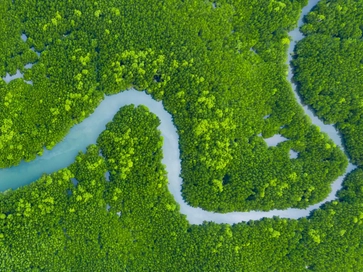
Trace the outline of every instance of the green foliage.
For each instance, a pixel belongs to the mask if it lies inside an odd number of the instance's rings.
[[[298,83],[300,93],[305,103],[312,106],[316,111],[317,115],[328,123],[335,124],[337,128],[342,134],[344,144],[353,163],[361,165],[363,161],[363,146],[360,140],[363,130],[362,118],[363,110],[362,100],[363,96],[363,78],[362,74],[363,62],[362,22],[363,18],[363,1],[336,1],[320,1],[316,8],[306,16],[306,24],[301,28],[308,36],[299,43],[296,48],[295,71],[295,79]]]
[[[72,126],[87,117],[97,106],[104,96],[116,93],[130,87],[145,89],[171,113],[180,137],[184,198],[192,205],[219,212],[256,209],[263,210],[292,207],[306,207],[325,198],[330,191],[330,183],[343,173],[348,161],[338,147],[309,122],[296,102],[286,78],[286,50],[289,42],[287,32],[294,27],[305,0],[287,1],[264,0],[178,1],[67,1],[15,1],[5,0],[0,2],[0,76],[14,75],[19,69],[25,77],[8,83],[0,80],[0,167],[16,166],[22,159],[29,161],[42,154],[44,146],[50,149],[64,137]],[[361,168],[350,175],[345,182],[338,200],[327,204],[313,213],[308,219],[294,220],[275,218],[232,225],[208,223],[199,226],[189,225],[167,188],[166,172],[162,163],[162,140],[158,130],[159,120],[142,106],[135,109],[132,105],[121,109],[98,140],[98,145],[91,145],[85,154],[80,153],[72,166],[51,175],[45,175],[37,181],[26,187],[0,194],[0,271],[7,271],[200,271],[306,271],[354,271],[363,269],[362,255]],[[322,1],[308,17],[303,30],[309,36],[297,48],[296,72],[301,94],[323,119],[335,123],[342,132],[351,157],[359,164],[363,153],[359,138],[360,133],[361,35],[362,1]],[[289,139],[275,147],[267,147],[263,139],[278,134]],[[299,152],[298,159],[289,159],[290,149]],[[106,170],[110,173],[110,182],[105,181]],[[33,68],[24,68],[27,63],[33,63]],[[26,34],[27,40],[21,41],[21,34]]]
[[[52,271],[209,271],[257,271],[296,271],[305,271],[307,266],[311,271],[356,271],[361,269],[363,248],[361,242],[363,216],[360,199],[352,203],[342,199],[327,204],[321,209],[316,210],[308,219],[295,220],[275,218],[232,225],[206,222],[201,225],[189,225],[184,215],[180,214],[178,205],[168,190],[165,168],[161,163],[162,155],[162,139],[158,130],[159,120],[144,107],[136,107],[130,105],[121,109],[98,139],[98,145],[89,146],[85,154],[80,153],[71,166],[51,175],[46,175],[28,186],[0,195],[0,271],[25,271],[29,270]],[[343,194],[356,190],[350,179],[354,177],[360,180],[362,175],[360,171],[348,177]],[[124,177],[119,174],[125,172],[125,159],[133,162],[132,170]],[[110,171],[110,182],[105,180],[105,171]],[[79,182],[75,187],[72,182],[74,178]],[[135,152],[129,152],[132,147]]]
[[[30,161],[42,152],[44,146],[50,149],[66,135],[70,127],[86,118],[100,102],[104,94],[113,94],[131,87],[146,91],[158,100],[162,100],[165,107],[173,116],[180,138],[184,198],[192,205],[219,212],[296,207],[306,207],[325,198],[330,189],[330,183],[343,172],[347,162],[341,150],[309,123],[298,106],[286,80],[286,50],[289,42],[287,31],[295,26],[300,10],[307,1],[236,1],[232,0],[217,2],[215,9],[212,3],[204,1],[160,1],[152,5],[147,1],[132,2],[128,1],[65,1],[17,1],[13,4],[8,0],[0,5],[8,9],[4,16],[2,37],[12,36],[5,46],[9,52],[2,63],[6,72],[13,74],[18,69],[25,73],[24,78],[32,81],[33,85],[26,84],[22,79],[0,84],[0,102],[3,106],[0,112],[0,167],[6,167],[17,164],[23,159]],[[266,147],[260,132],[264,138],[279,134],[289,139],[275,148]],[[291,160],[289,156],[290,148],[300,153],[298,158]],[[134,167],[125,160],[123,176]],[[23,68],[27,62],[35,64],[29,69]],[[24,43],[20,38],[22,32],[28,37]],[[42,53],[39,58],[31,48]],[[297,175],[293,182],[289,175]]]

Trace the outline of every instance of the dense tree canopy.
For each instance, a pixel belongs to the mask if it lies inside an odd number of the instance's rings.
[[[180,137],[183,185],[183,196],[190,205],[221,212],[296,207],[303,208],[322,200],[329,194],[331,182],[344,172],[347,162],[344,155],[329,138],[312,125],[296,102],[286,78],[286,50],[290,41],[286,32],[294,27],[305,0],[297,1],[221,1],[217,3],[202,1],[159,1],[151,6],[149,1],[102,1],[4,1],[1,5],[4,10],[3,29],[4,49],[1,75],[14,74],[18,69],[24,73],[24,78],[0,84],[0,102],[3,106],[0,112],[0,166],[5,167],[17,164],[23,159],[28,161],[43,153],[44,146],[50,149],[66,135],[71,126],[81,121],[90,114],[106,94],[110,95],[132,87],[146,91],[158,100],[162,100],[165,107],[172,115]],[[263,139],[279,134],[288,139],[275,147],[268,147]],[[297,159],[290,159],[290,149],[299,153]],[[21,40],[21,34],[27,35],[26,41]],[[33,63],[32,68],[25,68],[27,63]]]
[[[296,48],[295,71],[295,79],[299,86],[299,91],[305,103],[311,105],[316,111],[317,115],[328,123],[335,124],[341,133],[348,153],[354,163],[362,166],[363,158],[363,144],[360,138],[363,132],[362,118],[363,114],[363,106],[362,102],[363,96],[363,43],[362,39],[363,19],[363,0],[347,1],[340,0],[330,1],[324,0],[319,2],[315,9],[306,16],[306,23],[301,30],[308,36],[300,42]]]
[[[358,170],[347,178],[339,200],[327,204],[313,213],[310,217],[298,220],[282,219],[277,217],[232,225],[207,222],[201,225],[190,225],[184,215],[179,214],[179,207],[168,190],[165,168],[161,163],[162,153],[162,139],[158,130],[159,120],[143,106],[135,108],[131,105],[121,109],[98,139],[98,144],[89,146],[85,154],[80,153],[72,165],[53,174],[44,176],[28,186],[0,195],[0,271],[206,271],[306,271],[306,267],[313,271],[358,271],[362,266],[363,248],[361,242],[363,215],[361,209],[362,190],[354,180],[362,180],[362,171]],[[109,182],[105,177],[107,170],[110,174]]]
[[[289,207],[303,208],[322,200],[329,194],[331,182],[344,172],[348,161],[341,150],[305,116],[295,99],[286,78],[286,51],[290,42],[287,32],[295,26],[305,0],[221,0],[217,2],[193,0],[172,0],[151,2],[144,0],[72,1],[2,0],[0,4],[0,76],[13,75],[19,70],[25,78],[0,83],[0,167],[7,167],[32,160],[46,148],[50,149],[64,137],[72,126],[88,117],[106,95],[111,95],[131,87],[148,92],[171,113],[179,134],[182,165],[183,196],[190,205],[217,212],[282,209]],[[144,107],[122,107],[97,140],[97,145],[90,145],[85,154],[80,153],[72,165],[17,190],[0,193],[0,271],[307,271],[355,271],[363,269],[362,224],[362,169],[358,168],[346,178],[338,199],[327,203],[306,218],[291,220],[276,217],[231,225],[206,222],[201,225],[190,225],[167,188],[166,170],[162,162],[162,139],[157,128],[160,121]],[[336,124],[343,134],[348,151],[354,162],[360,163],[360,109],[362,1],[323,1],[308,15],[303,30],[308,36],[296,49],[296,80],[303,98],[316,110],[319,117]],[[274,147],[268,147],[264,139],[279,134],[288,139]],[[289,158],[290,150],[298,152],[297,158]]]

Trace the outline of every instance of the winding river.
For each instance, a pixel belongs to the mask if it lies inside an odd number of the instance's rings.
[[[188,220],[192,224],[200,224],[204,221],[213,221],[217,223],[227,223],[231,224],[251,220],[258,220],[264,217],[270,217],[277,216],[296,219],[302,217],[308,216],[312,210],[316,209],[322,204],[336,198],[336,193],[341,187],[345,175],[354,169],[355,165],[349,164],[345,174],[337,179],[332,185],[332,191],[326,199],[318,204],[312,205],[305,209],[272,210],[267,212],[254,211],[248,212],[235,212],[222,214],[205,211],[200,208],[195,208],[186,204],[181,195],[181,188],[182,180],[179,176],[181,169],[178,142],[179,138],[171,116],[164,108],[161,102],[157,102],[144,92],[140,92],[132,89],[118,94],[106,97],[92,115],[79,124],[73,127],[63,141],[56,145],[51,151],[45,150],[43,156],[37,158],[31,162],[21,162],[18,166],[0,170],[0,192],[11,188],[15,189],[30,183],[38,178],[44,173],[51,173],[66,167],[72,163],[80,150],[85,151],[87,146],[96,142],[99,135],[105,128],[105,124],[111,121],[113,117],[120,107],[131,104],[147,106],[151,112],[158,116],[161,122],[159,129],[164,139],[163,148],[164,157],[162,161],[168,173],[169,189],[180,206],[180,212],[186,215]],[[331,125],[326,125],[313,114],[308,107],[303,105],[296,91],[296,86],[291,83],[298,103],[304,108],[305,114],[309,115],[313,123],[321,128],[321,131],[327,133],[334,142],[342,148],[341,138],[338,131]],[[289,49],[288,65],[290,62],[295,43],[302,39],[303,35],[299,32],[299,28],[302,24],[302,19],[319,0],[311,0],[302,12],[298,23],[298,27],[289,33],[292,38]],[[8,82],[22,75],[18,74],[12,77],[8,76],[3,79]],[[290,64],[287,78],[291,82],[292,74]]]

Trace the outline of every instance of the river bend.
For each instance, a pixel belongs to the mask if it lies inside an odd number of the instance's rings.
[[[161,102],[157,102],[144,92],[140,92],[132,89],[118,94],[106,97],[92,114],[81,123],[73,127],[63,141],[56,145],[51,151],[45,150],[44,154],[31,162],[22,162],[17,166],[0,170],[0,192],[11,188],[15,189],[30,183],[38,178],[44,173],[51,173],[66,167],[72,163],[80,150],[85,152],[88,145],[95,143],[100,133],[105,129],[105,125],[112,120],[113,116],[117,113],[120,107],[131,104],[147,106],[151,112],[158,116],[161,122],[159,129],[164,139],[162,148],[164,156],[162,162],[166,166],[169,190],[180,205],[180,212],[186,215],[188,220],[192,224],[201,224],[205,221],[212,221],[218,223],[227,223],[231,224],[251,220],[258,220],[262,218],[278,216],[284,218],[298,219],[309,215],[311,211],[318,208],[322,204],[336,198],[336,193],[342,186],[342,182],[346,174],[355,169],[355,165],[349,164],[344,175],[338,178],[332,185],[332,190],[328,197],[321,202],[310,206],[306,209],[299,209],[273,210],[266,212],[257,211],[243,212],[234,212],[222,214],[207,211],[189,206],[183,199],[181,193],[182,180],[180,177],[181,165],[178,141],[179,139],[176,129],[172,121],[172,117],[164,108]],[[292,38],[289,48],[287,63],[289,67],[288,79],[291,83],[297,101],[311,119],[312,123],[320,127],[321,131],[327,133],[332,140],[343,149],[341,139],[338,131],[331,125],[326,125],[313,114],[308,107],[303,105],[296,91],[296,87],[292,82],[292,71],[290,66],[291,56],[296,43],[304,37],[299,31],[303,18],[319,0],[311,0],[307,6],[303,9],[298,23],[298,27],[289,33]],[[7,82],[22,75],[18,74],[14,77],[8,77],[4,78]]]

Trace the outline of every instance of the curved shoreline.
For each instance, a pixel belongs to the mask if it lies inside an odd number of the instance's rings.
[[[222,214],[207,211],[187,205],[181,195],[181,189],[182,179],[180,178],[181,164],[179,153],[179,137],[172,121],[172,117],[164,108],[161,102],[157,102],[144,92],[129,90],[118,94],[106,97],[92,114],[81,123],[73,127],[63,141],[55,146],[51,151],[46,150],[42,156],[29,163],[23,162],[18,166],[0,170],[0,192],[10,188],[4,185],[9,182],[13,189],[28,184],[40,177],[42,173],[51,173],[66,167],[72,163],[80,150],[85,151],[87,146],[96,142],[98,136],[105,128],[105,124],[111,120],[120,107],[131,104],[137,105],[146,105],[152,113],[158,116],[161,122],[159,129],[164,139],[162,150],[164,155],[162,162],[166,167],[169,182],[168,187],[180,207],[180,212],[186,215],[188,221],[192,224],[201,224],[205,221],[209,221],[232,224],[252,220],[258,220],[262,218],[278,216],[285,218],[297,219],[309,215],[312,210],[316,209],[322,204],[335,198],[335,194],[342,186],[342,182],[346,174],[356,168],[350,163],[345,173],[332,184],[332,190],[328,197],[321,202],[310,206],[306,209],[299,209],[273,210],[266,212],[255,211],[245,212],[234,212]],[[298,23],[298,27],[288,34],[294,38],[290,43],[287,62],[289,69],[288,80],[292,86],[297,101],[311,119],[313,124],[319,126],[322,132],[326,132],[333,141],[342,148],[341,139],[337,130],[331,125],[326,125],[315,116],[307,107],[303,105],[296,91],[296,86],[292,82],[292,73],[290,63],[295,43],[302,39],[303,35],[299,32],[299,28],[302,24],[302,19],[319,0],[311,0],[307,6],[302,10]],[[25,175],[28,180],[23,180]]]

